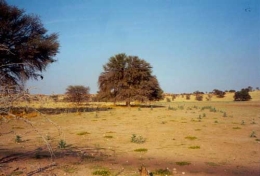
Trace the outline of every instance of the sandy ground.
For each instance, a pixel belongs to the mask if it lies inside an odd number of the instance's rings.
[[[161,103],[165,107],[157,108],[116,108],[109,111],[84,113],[80,113],[40,116],[30,119],[34,128],[22,121],[12,120],[7,123],[2,120],[0,142],[0,175],[73,175],[77,176],[86,175],[91,175],[98,170],[107,170],[113,175],[137,176],[139,166],[144,165],[150,171],[154,173],[160,169],[168,169],[172,175],[188,175],[209,176],[241,175],[260,176],[260,102],[254,102],[199,102],[193,103],[181,102]],[[45,137],[51,145],[55,156],[51,162],[49,151],[41,137]],[[132,135],[141,136],[146,139],[144,143],[137,143],[131,142]],[[66,143],[66,149],[60,149],[57,144],[63,139]],[[203,109],[206,105],[216,109],[216,112],[212,112],[208,109]],[[15,139],[17,135],[21,136],[21,142],[17,143]],[[146,149],[146,152],[137,152],[136,149]],[[250,137],[253,131],[256,137]],[[49,119],[55,123],[50,123]],[[183,166],[180,164],[189,164]]]

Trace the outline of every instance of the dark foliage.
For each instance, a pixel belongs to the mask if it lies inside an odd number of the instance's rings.
[[[231,93],[237,92],[236,91],[232,89],[228,91],[230,92]]]
[[[186,100],[190,100],[190,94],[186,94]]]
[[[216,89],[214,89],[212,93],[215,95],[216,95],[216,97],[220,98],[224,98],[226,93],[220,90]]]
[[[253,91],[253,87],[252,86],[248,86],[247,88],[249,92],[252,92]]]
[[[192,93],[195,95],[200,94],[204,94],[204,92],[196,91]]]
[[[251,97],[249,93],[249,89],[245,88],[247,89],[242,89],[239,91],[235,92],[234,99],[234,101],[248,101],[252,98]]]
[[[109,59],[109,62],[103,66],[104,71],[100,74],[98,82],[99,86],[98,98],[107,101],[114,101],[114,103],[118,101],[126,101],[127,106],[131,104],[129,103],[134,100],[145,101],[150,100],[148,101],[158,100],[162,98],[162,94],[163,92],[160,87],[156,77],[152,74],[151,65],[144,60],[140,59],[136,56],[128,56],[124,54],[117,54]]]
[[[90,96],[89,92],[90,88],[88,87],[86,87],[78,85],[74,86],[70,85],[66,90],[66,101],[73,102],[77,104],[78,105],[83,102],[86,101],[88,101]]]
[[[203,99],[203,94],[197,94],[196,93],[195,98],[197,101],[202,101]]]
[[[29,15],[25,14],[24,10],[18,9],[17,7],[8,5],[4,0],[0,0],[0,74],[1,76],[0,81],[0,85],[21,85],[27,80],[31,78],[34,79],[43,78],[40,72],[44,71],[49,64],[55,61],[53,57],[57,54],[59,46],[57,39],[57,34],[47,34],[47,30],[43,26],[40,20],[37,16],[33,15]]]

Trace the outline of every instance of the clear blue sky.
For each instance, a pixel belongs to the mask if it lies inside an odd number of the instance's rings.
[[[197,90],[202,91],[211,91],[216,88],[221,90],[240,89],[249,86],[260,87],[260,0],[255,0],[6,0],[10,4],[22,8],[28,13],[33,13],[39,15],[42,22],[46,29],[51,33],[55,32],[59,34],[60,50],[56,58],[58,62],[51,64],[43,74],[45,79],[37,81],[29,81],[26,86],[31,87],[31,93],[52,94],[64,93],[68,85],[82,85],[90,87],[92,94],[98,90],[97,81],[102,70],[102,66],[107,63],[108,59],[115,54],[122,53],[129,55],[136,55],[150,63],[153,67],[153,73],[157,78],[164,92],[173,93],[193,92]]]

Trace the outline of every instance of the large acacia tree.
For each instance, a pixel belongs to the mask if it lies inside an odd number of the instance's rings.
[[[136,100],[142,101],[153,100],[158,100],[162,98],[162,94],[163,92],[160,87],[156,77],[152,73],[152,69],[151,65],[144,60],[141,59],[136,56],[128,56],[125,54],[118,54],[113,56],[109,59],[108,63],[103,66],[104,70],[99,77],[98,83],[99,87],[99,91],[98,96],[107,100],[111,100],[115,102],[120,101],[126,101],[126,105],[129,106],[131,101]]]
[[[58,53],[59,44],[57,40],[58,38],[57,34],[48,34],[46,29],[43,26],[40,20],[37,16],[33,15],[29,15],[25,14],[24,10],[18,8],[14,6],[8,5],[4,0],[0,0],[0,85],[22,85],[24,81],[25,81],[31,78],[36,79],[43,78],[41,72],[44,71],[49,64],[55,61],[54,56]]]

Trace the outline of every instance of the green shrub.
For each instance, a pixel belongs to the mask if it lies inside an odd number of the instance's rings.
[[[198,138],[194,136],[186,136],[185,139],[194,140]]]
[[[189,149],[200,149],[200,146],[190,146]]]
[[[138,148],[140,149],[136,149],[133,151],[138,152],[147,152],[149,150],[145,148]]]
[[[113,136],[107,135],[103,137],[106,138],[111,138],[109,139],[113,138]]]
[[[164,176],[167,175],[172,175],[172,173],[167,169],[159,169],[153,172],[155,173],[153,174],[158,175]]]
[[[100,168],[102,169],[99,169],[91,173],[94,175],[108,176],[112,175],[111,174],[111,173],[108,169],[104,168]]]
[[[15,142],[18,143],[22,142],[22,138],[21,140],[22,137],[18,135],[16,135]]]
[[[251,135],[249,136],[252,137],[256,138],[256,134],[255,131],[252,131]]]
[[[65,140],[61,139],[58,144],[58,147],[61,149],[65,149],[67,146]]]

